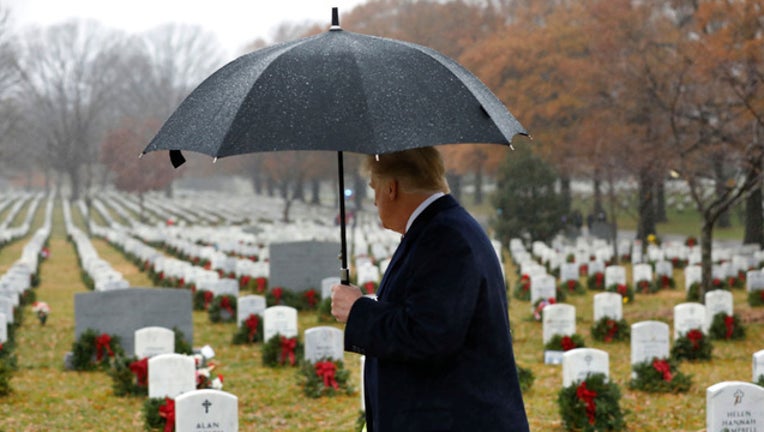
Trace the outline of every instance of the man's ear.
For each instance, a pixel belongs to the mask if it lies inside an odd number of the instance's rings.
[[[399,193],[399,184],[397,180],[395,179],[391,179],[388,184],[387,187],[388,199],[393,200],[397,198]]]

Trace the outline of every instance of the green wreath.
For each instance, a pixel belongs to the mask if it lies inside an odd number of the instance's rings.
[[[587,278],[587,286],[588,290],[602,291],[605,289],[604,280],[604,272],[597,272],[590,274]]]
[[[322,299],[317,308],[317,319],[319,323],[334,322],[336,321],[331,314],[331,298],[325,298],[327,299]]]
[[[666,275],[658,275],[657,277],[656,284],[659,289],[676,289],[676,283],[674,278],[670,276]]]
[[[557,288],[557,292],[564,292],[568,294],[577,295],[585,295],[587,291],[585,287],[581,284],[579,280],[572,280],[563,281],[559,284]]]
[[[740,340],[745,339],[745,329],[738,315],[734,313],[731,317],[723,312],[720,312],[714,315],[711,326],[709,330],[709,335],[712,340]]]
[[[657,284],[651,281],[647,280],[641,280],[636,283],[635,291],[641,294],[650,294],[658,292],[660,288]]]
[[[298,366],[304,354],[304,346],[298,337],[287,338],[280,335],[276,334],[263,344],[262,351],[262,361],[264,366],[273,367]],[[288,344],[288,347],[283,346]]]
[[[112,387],[115,396],[144,396],[148,395],[148,387],[147,383],[148,371],[147,363],[144,365],[141,363],[149,361],[147,358],[139,359],[135,356],[129,357],[122,356],[117,358],[112,362],[112,366],[108,373],[112,380]],[[136,371],[141,368],[140,376]]]
[[[632,366],[632,370],[634,374],[629,383],[630,388],[651,393],[684,393],[688,391],[692,384],[692,376],[678,371],[677,362],[671,359],[661,359],[655,358],[651,361],[640,362]]]
[[[531,369],[529,368],[522,367],[516,364],[517,371],[520,388],[522,393],[524,393],[530,390],[535,380],[535,376]]]
[[[193,300],[193,309],[199,311],[208,310],[210,304],[211,304],[215,297],[213,292],[208,290],[202,289],[198,289],[194,291]]]
[[[299,378],[303,386],[304,394],[311,398],[318,398],[324,396],[334,396],[341,393],[349,395],[353,394],[354,388],[348,383],[350,375],[349,371],[345,369],[342,361],[332,361],[327,359],[323,359],[317,363],[309,362],[302,362],[302,366],[298,373]]]
[[[10,382],[17,368],[16,363],[16,359],[14,355],[9,355],[0,359],[0,396],[6,396],[12,393],[12,387]]]
[[[299,310],[301,310],[301,303],[297,293],[282,287],[274,287],[267,292],[266,297],[266,303],[268,307],[280,305],[289,306]]]
[[[692,283],[687,291],[686,297],[687,301],[692,302],[704,302],[700,295],[700,290],[701,284],[697,282]],[[719,279],[715,279],[712,283],[711,289],[707,292],[714,290],[721,289],[728,290],[728,286],[723,282],[719,282]]]
[[[610,284],[606,289],[607,292],[613,292],[618,293],[622,295],[624,304],[632,303],[634,300],[634,290],[630,284]]]
[[[531,286],[530,278],[526,275],[522,275],[516,284],[513,292],[513,296],[518,299],[524,301],[530,301],[530,284]]]
[[[751,307],[757,307],[764,306],[764,289],[760,290],[753,290],[748,293],[748,302]]]
[[[759,374],[758,380],[756,382],[759,386],[764,387],[764,374],[760,375]]]
[[[90,371],[98,369],[105,370],[109,368],[112,359],[124,355],[119,336],[113,335],[109,335],[105,333],[99,334],[94,329],[88,329],[80,335],[78,340],[73,343],[72,348],[72,366],[73,370],[82,371]]]
[[[677,339],[674,345],[671,349],[671,359],[679,361],[684,360],[695,361],[711,360],[713,347],[709,337],[704,334],[701,329],[692,329]]]
[[[263,320],[261,316],[256,314],[249,314],[251,315],[244,320],[239,326],[237,331],[233,337],[232,343],[236,345],[256,343],[259,343],[263,341]]]
[[[166,418],[160,414],[160,410],[166,410],[174,406],[174,400],[170,398],[147,398],[144,402],[142,409],[144,420],[144,425],[146,430],[164,430],[166,425]]]
[[[620,407],[621,392],[618,386],[613,382],[607,380],[603,373],[590,374],[584,381],[563,388],[558,395],[558,406],[563,425],[567,430],[588,431],[619,431],[625,429],[624,415]]]
[[[619,320],[615,320],[608,317],[602,317],[591,327],[591,334],[594,340],[605,342],[607,343],[615,341],[620,341],[629,340],[630,336],[630,325],[623,319]]]
[[[229,294],[215,296],[209,306],[208,311],[209,317],[211,322],[216,323],[224,322],[222,323],[235,322],[237,318],[237,297]]]
[[[575,332],[573,335],[555,335],[544,345],[544,349],[548,351],[567,351],[572,349],[585,347],[585,343],[583,337]]]

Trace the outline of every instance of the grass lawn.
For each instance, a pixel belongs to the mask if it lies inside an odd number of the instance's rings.
[[[73,294],[87,290],[81,280],[74,249],[65,236],[61,206],[57,201],[50,244],[51,257],[41,265],[41,284],[36,290],[37,298],[50,304],[52,311],[46,326],[40,326],[29,308],[25,312],[25,319],[17,334],[18,369],[11,382],[14,392],[0,400],[0,431],[80,431],[84,430],[139,431],[143,426],[141,411],[143,398],[121,398],[112,395],[110,378],[103,372],[72,372],[63,370],[63,357],[74,341]],[[209,344],[216,350],[217,371],[225,378],[225,390],[239,397],[239,422],[241,431],[352,431],[360,408],[359,395],[312,399],[303,395],[295,370],[262,367],[259,346],[237,346],[229,343],[236,327],[232,324],[212,324],[205,312],[194,311],[194,346]],[[705,428],[705,389],[715,383],[727,380],[751,381],[751,353],[764,348],[764,310],[752,310],[744,300],[744,292],[737,289],[734,293],[736,312],[746,317],[748,338],[740,342],[715,342],[712,363],[681,363],[680,370],[693,375],[693,386],[687,394],[650,394],[628,390],[630,372],[628,342],[607,344],[594,342],[589,333],[592,322],[592,292],[580,297],[569,296],[567,302],[576,307],[578,333],[584,336],[588,346],[609,351],[611,379],[622,388],[621,408],[627,411],[626,422],[631,431],[699,431]],[[512,298],[509,311],[517,359],[520,365],[531,369],[536,377],[535,385],[524,396],[533,431],[562,431],[556,400],[562,383],[561,367],[543,364],[542,326],[531,319],[530,304]],[[673,305],[684,301],[684,293],[678,290],[637,296],[635,303],[624,306],[624,317],[630,324],[654,318],[671,324]],[[93,239],[99,255],[107,260],[135,286],[151,286],[149,278],[103,240]],[[19,256],[27,238],[0,249],[0,272],[4,272]],[[352,373],[351,382],[359,386],[359,356],[346,352],[345,365]],[[303,312],[299,318],[300,331],[319,324],[313,312]],[[513,265],[506,263],[511,292],[517,279]],[[83,223],[78,210],[72,207],[75,224]],[[42,205],[35,218],[35,228],[41,224]],[[681,271],[674,273],[678,286],[683,286]]]

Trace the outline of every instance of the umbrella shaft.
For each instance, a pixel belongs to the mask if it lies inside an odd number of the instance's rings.
[[[347,260],[347,242],[346,238],[345,201],[344,172],[343,152],[338,150],[338,172],[339,194],[339,199],[340,213],[339,217],[340,221],[341,250],[340,253],[341,267],[340,276],[342,284],[349,284],[349,274]]]

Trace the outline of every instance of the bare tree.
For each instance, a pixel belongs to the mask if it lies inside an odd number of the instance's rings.
[[[103,120],[115,91],[114,82],[117,76],[114,66],[120,53],[120,46],[125,39],[123,34],[108,30],[92,22],[79,22],[73,21],[49,28],[29,30],[23,37],[17,67],[22,79],[20,88],[28,102],[26,116],[28,139],[44,144],[48,164],[59,173],[65,173],[69,180],[73,198],[78,198],[92,177],[92,169],[97,157],[97,145],[103,133]]]

